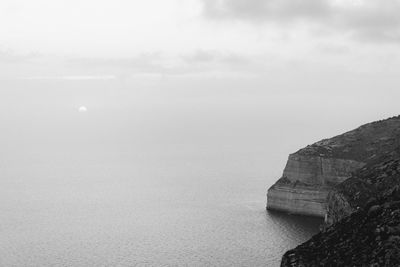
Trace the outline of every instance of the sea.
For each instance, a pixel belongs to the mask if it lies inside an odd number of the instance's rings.
[[[171,82],[169,87],[159,88],[152,83],[140,83],[86,79],[61,79],[50,79],[1,81],[0,102],[0,266],[278,266],[283,254],[316,234],[322,221],[318,219],[266,211],[267,189],[281,176],[288,155],[333,129],[316,124],[311,112],[298,116],[285,100],[287,96],[262,90],[240,89],[201,89]]]

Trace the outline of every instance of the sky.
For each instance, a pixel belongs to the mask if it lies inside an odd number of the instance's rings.
[[[398,14],[400,2],[396,0],[267,0],[151,0],[147,1],[107,0],[39,0],[35,1],[21,0],[3,0],[0,4],[0,61],[2,65],[30,63],[54,60],[63,65],[88,67],[107,65],[112,68],[131,68],[130,72],[155,73],[162,72],[175,74],[183,72],[197,72],[211,69],[249,71],[264,71],[269,68],[275,69],[301,63],[308,67],[315,65],[330,68],[344,68],[354,71],[388,71],[397,64],[398,48],[400,41],[400,18]]]
[[[206,92],[229,88],[247,91],[260,91],[268,95],[282,95],[295,106],[306,99],[313,99],[317,102],[324,102],[333,109],[340,109],[342,104],[351,105],[368,110],[368,106],[374,105],[375,117],[386,116],[397,112],[394,99],[399,96],[398,90],[400,65],[400,1],[396,0],[171,0],[35,0],[1,0],[0,5],[0,82],[3,88],[12,81],[20,81],[30,84],[40,81],[52,81],[61,80],[72,83],[79,81],[112,81],[150,87],[204,87]]]
[[[39,155],[53,155],[57,150],[61,161],[68,157],[67,150],[90,157],[99,154],[119,159],[127,154],[142,153],[134,146],[147,148],[154,146],[157,153],[174,151],[179,153],[188,147],[197,153],[212,153],[246,155],[264,162],[266,171],[273,171],[274,175],[268,176],[271,182],[280,175],[288,155],[309,144],[348,131],[366,123],[399,114],[400,82],[400,0],[158,0],[1,0],[0,5],[0,144],[4,151],[0,159],[1,166],[24,159],[28,162],[40,160]],[[78,112],[83,106],[87,112]]]

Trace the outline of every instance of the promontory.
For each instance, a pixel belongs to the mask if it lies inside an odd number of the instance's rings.
[[[281,178],[268,190],[267,197],[267,209],[284,211],[289,213],[322,217],[329,221],[327,209],[329,205],[327,202],[329,193],[338,185],[348,179],[352,174],[366,165],[367,163],[372,162],[382,155],[389,153],[400,145],[400,116],[396,116],[388,119],[366,124],[356,129],[340,135],[314,143],[290,155],[287,162]],[[328,198],[333,201],[341,201],[340,196],[332,197]]]
[[[400,116],[388,119],[366,124],[354,130],[332,138],[323,140],[300,150],[290,156],[282,177],[268,190],[268,201],[267,208],[305,215],[324,217],[325,221],[321,231],[308,241],[285,253],[280,266],[400,266]]]

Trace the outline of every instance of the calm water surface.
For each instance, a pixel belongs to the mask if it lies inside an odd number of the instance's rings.
[[[67,102],[35,105],[35,98],[8,110],[12,120],[3,112],[1,116],[3,130],[0,171],[0,266],[277,266],[283,253],[309,238],[317,231],[320,221],[265,212],[266,190],[278,177],[284,166],[286,155],[279,149],[286,146],[280,140],[279,124],[274,125],[259,111],[248,107],[237,110],[235,105],[219,107],[211,106],[203,107],[204,103],[163,105],[155,104],[149,108],[127,105],[123,107],[109,106],[90,108],[85,114],[78,113],[76,105],[68,108]],[[47,96],[56,98],[57,94]]]

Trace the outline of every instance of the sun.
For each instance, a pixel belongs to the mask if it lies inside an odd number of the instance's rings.
[[[87,107],[83,106],[80,106],[82,107],[78,107],[80,108],[78,109],[80,113],[88,112],[87,111]]]

